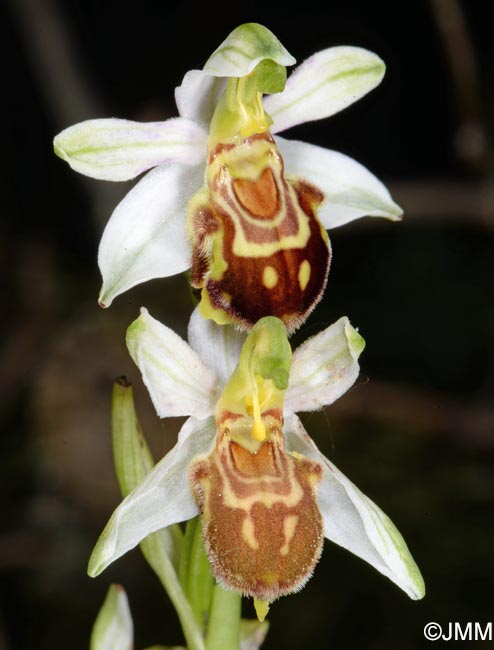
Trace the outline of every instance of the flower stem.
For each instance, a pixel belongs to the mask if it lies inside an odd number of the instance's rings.
[[[214,589],[206,645],[206,650],[238,650],[240,645],[241,596],[234,592],[224,590],[220,585],[216,585]]]
[[[158,577],[169,597],[176,611],[181,624],[186,643],[188,650],[204,650],[205,647],[201,630],[197,622],[195,614],[184,593],[181,586],[176,572],[168,555],[163,549],[163,545],[158,538],[159,533],[153,533],[140,543],[140,547],[144,556]]]
[[[202,537],[202,528],[199,516],[187,522],[179,572],[180,582],[199,624],[204,633],[206,631],[211,603],[214,583],[204,545]]]

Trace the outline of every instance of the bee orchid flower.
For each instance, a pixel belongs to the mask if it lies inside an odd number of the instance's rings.
[[[380,83],[386,66],[378,56],[361,48],[345,46],[328,48],[309,57],[286,79],[286,67],[296,62],[274,35],[262,25],[251,23],[237,27],[211,56],[202,70],[189,70],[175,93],[179,117],[145,124],[119,119],[90,120],[65,129],[54,140],[55,152],[76,171],[102,180],[125,181],[149,170],[115,209],[102,236],[98,259],[103,281],[99,301],[105,308],[121,293],[149,279],[169,276],[191,269],[191,284],[201,291],[201,314],[220,324],[231,323],[248,330],[262,316],[279,316],[290,332],[302,323],[319,300],[325,285],[332,251],[325,231],[366,215],[398,220],[402,212],[382,183],[363,166],[343,154],[303,142],[282,139],[278,133],[302,123],[331,116],[362,97]]]
[[[88,573],[95,576],[154,531],[201,514],[205,545],[214,576],[224,586],[254,598],[259,611],[265,611],[270,601],[300,589],[311,575],[319,557],[325,537],[363,559],[403,589],[413,600],[424,597],[423,579],[403,539],[389,518],[325,457],[308,435],[295,412],[317,410],[332,403],[353,385],[359,373],[358,359],[365,342],[345,316],[292,352],[281,320],[268,316],[257,323],[247,337],[231,326],[221,326],[202,318],[196,308],[189,323],[189,344],[142,309],[140,317],[128,328],[127,343],[131,356],[139,367],[159,417],[189,416],[180,432],[177,443],[115,510],[92,553]]]

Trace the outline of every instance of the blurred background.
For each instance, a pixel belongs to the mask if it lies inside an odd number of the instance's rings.
[[[56,132],[83,119],[114,116],[135,120],[161,120],[176,115],[173,92],[187,70],[199,67],[233,28],[247,20],[265,23],[300,62],[315,51],[334,45],[358,45],[377,52],[387,63],[387,74],[380,87],[342,113],[327,120],[294,128],[286,135],[336,149],[359,160],[385,182],[406,213],[402,224],[367,219],[331,232],[334,256],[325,298],[293,340],[296,344],[346,313],[368,341],[357,385],[331,408],[303,419],[322,450],[392,518],[404,535],[424,576],[429,593],[417,604],[363,562],[328,542],[314,577],[300,594],[282,599],[272,607],[266,649],[412,649],[429,647],[422,634],[426,622],[493,622],[493,390],[494,386],[493,305],[494,144],[493,140],[494,76],[493,40],[487,2],[447,0],[318,2],[306,0],[298,5],[274,2],[225,3],[136,0],[4,0],[0,5],[0,46],[2,50],[0,271],[3,281],[0,356],[0,506],[0,649],[87,648],[92,624],[111,581],[125,585],[135,621],[135,648],[183,642],[174,611],[138,550],[128,554],[95,580],[86,576],[86,562],[100,531],[119,500],[110,451],[110,397],[114,378],[125,373],[135,385],[140,420],[157,459],[174,444],[180,420],[158,421],[124,345],[125,330],[142,306],[184,336],[192,304],[184,276],[154,281],[123,294],[107,312],[96,306],[100,281],[96,260],[99,237],[112,210],[132,184],[111,184],[80,177],[53,155],[51,141]],[[252,604],[245,603],[245,614],[253,617]]]

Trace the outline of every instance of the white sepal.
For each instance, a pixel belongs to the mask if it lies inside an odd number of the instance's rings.
[[[133,646],[133,623],[127,597],[125,591],[121,585],[112,584],[108,591],[104,602],[98,614],[92,630],[90,642],[90,650],[132,650]]]
[[[188,329],[188,340],[190,345],[197,353],[207,367],[215,371],[223,386],[226,383],[235,370],[239,359],[242,346],[246,339],[246,335],[230,325],[221,326],[210,320],[202,317],[197,307],[190,317]]]
[[[183,118],[187,118],[201,125],[206,129],[209,129],[209,124],[220,97],[226,86],[226,79],[211,76],[200,70],[190,70],[185,75],[180,86],[175,88],[175,98],[178,111]],[[207,151],[203,151],[203,159]]]
[[[190,519],[198,514],[198,508],[190,488],[188,477],[189,465],[196,456],[208,454],[214,441],[216,431],[214,418],[200,421],[190,417],[181,429],[176,445],[146,476],[140,485],[131,492],[121,503],[114,512],[98,541],[89,560],[88,573],[92,578],[99,575],[106,567],[142,541],[147,535],[167,526]]]
[[[364,216],[384,217],[396,222],[401,218],[402,210],[393,200],[385,185],[362,165],[344,154],[300,141],[288,140],[277,136],[276,141],[285,162],[285,170],[287,177],[295,177],[312,183],[324,193],[324,200],[317,210],[318,219],[326,229],[332,229]]]
[[[269,59],[283,66],[293,65],[296,61],[284,47],[272,32],[265,27],[257,23],[247,23],[235,28],[209,58],[203,69],[207,74],[222,77],[242,77],[249,74],[262,60]]]
[[[356,101],[378,85],[384,76],[385,64],[378,56],[371,52],[361,48],[346,46],[324,49],[311,56],[295,69],[289,77],[284,90],[280,93],[268,96],[264,101],[265,109],[274,121],[271,131],[277,133],[299,124],[328,117],[340,111]]]
[[[142,123],[115,118],[88,120],[67,128],[54,138],[54,152],[69,164],[75,171],[94,178],[111,181],[121,181],[130,180],[146,170],[164,163],[178,163],[197,165],[204,159],[207,145],[207,132],[193,121],[182,117],[170,119],[162,122]]]
[[[204,365],[199,356],[191,347],[172,330],[151,316],[145,308],[141,308],[141,314],[128,328],[126,341],[131,356],[141,372],[143,380],[149,392],[159,417],[192,416],[202,420],[213,415],[220,388],[218,380],[214,372]]]
[[[409,551],[404,539],[389,518],[330,462],[318,449],[305,430],[297,416],[290,416],[285,420],[284,431],[288,450],[299,453],[321,464],[323,468],[323,477],[317,492],[319,506],[324,524],[324,533],[327,538],[363,559],[405,591],[409,597],[415,600],[421,599],[425,594],[424,582],[419,570]]]
[[[189,167],[177,163],[171,166],[160,166],[147,173],[124,198],[114,211],[104,231],[99,248],[98,261],[103,280],[99,300],[102,307],[108,307],[116,296],[138,284],[154,278],[165,277],[185,271],[190,265],[191,252],[185,229],[186,206],[190,198],[202,184],[203,166]]]
[[[289,385],[285,395],[285,413],[289,414],[301,411],[313,411],[331,404],[348,390],[358,377],[359,371],[358,358],[365,345],[364,340],[351,325],[347,317],[342,317],[338,321],[315,336],[311,337],[295,350],[293,354]]]

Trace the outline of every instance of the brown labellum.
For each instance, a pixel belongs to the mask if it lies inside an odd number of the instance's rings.
[[[225,586],[262,601],[270,601],[300,589],[310,577],[321,553],[323,540],[322,520],[317,503],[315,489],[321,475],[321,467],[314,461],[286,453],[281,426],[283,417],[277,408],[262,416],[268,428],[268,437],[253,453],[231,438],[229,426],[238,416],[223,413],[214,451],[207,457],[195,461],[191,467],[191,482],[202,516],[205,545],[215,577]]]
[[[302,324],[321,297],[326,284],[330,260],[330,249],[327,234],[317,219],[316,211],[323,198],[322,192],[307,182],[285,179],[283,160],[271,136],[264,134],[247,138],[240,144],[218,144],[210,154],[208,168],[208,185],[193,198],[189,206],[187,226],[193,250],[192,269],[192,285],[203,290],[202,314],[219,322],[232,322],[249,330],[261,317],[270,315],[280,318],[290,332]]]

